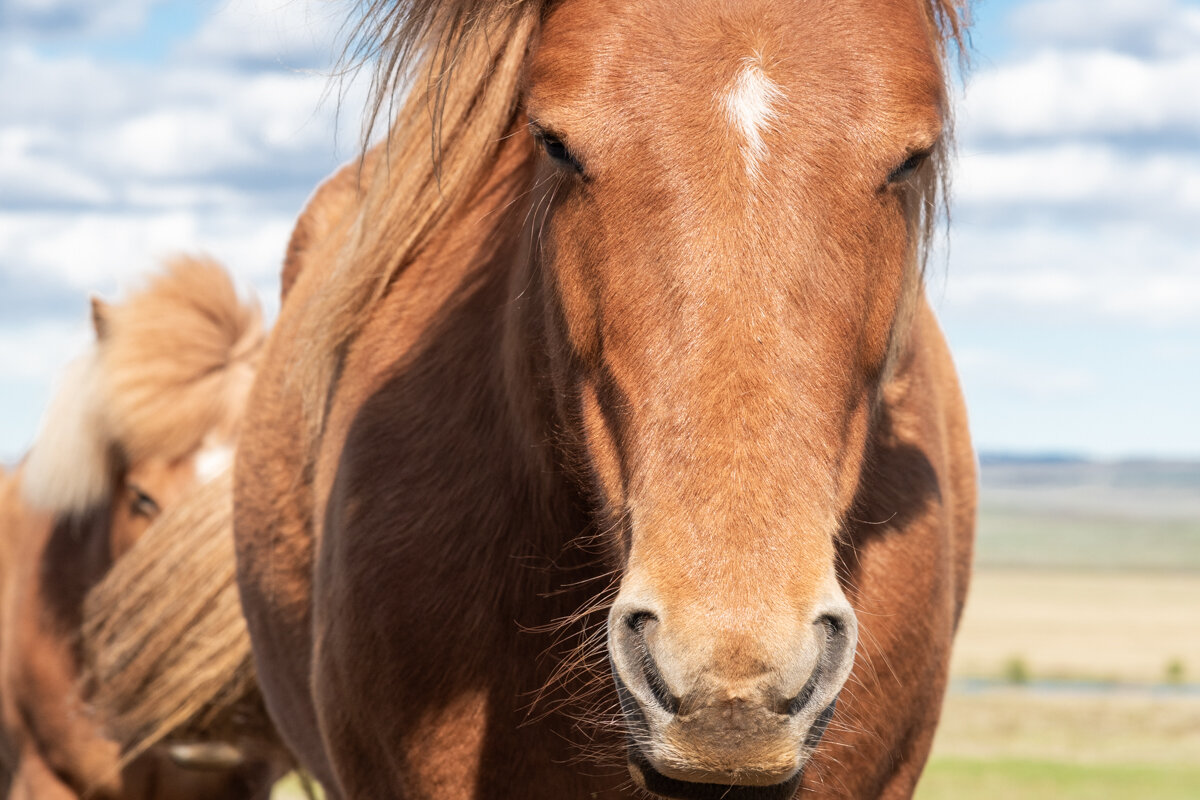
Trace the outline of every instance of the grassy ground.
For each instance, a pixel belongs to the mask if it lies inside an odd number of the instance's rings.
[[[1046,570],[991,570],[976,570],[966,612],[956,645],[952,669],[955,676],[1001,677],[1019,660],[1032,677],[1166,682],[1168,669],[1174,669],[1177,679],[1200,682],[1200,573],[1141,573]]]
[[[1106,691],[1074,692],[1014,687],[973,692],[950,691],[934,748],[917,799],[967,798],[978,800],[1094,800],[1141,798],[1168,800],[1200,797],[1200,694],[1173,691],[1160,685],[1170,680],[1200,683],[1200,572],[1133,572],[1048,569],[1040,565],[1031,569],[981,569],[976,572],[953,663],[955,677],[1022,677],[1030,679],[1110,680],[1127,685]],[[1128,684],[1161,684],[1155,688],[1127,688]]]
[[[1200,571],[1200,463],[1140,462],[1105,463],[1097,462],[1046,462],[985,459],[980,476],[982,485],[976,564],[984,569],[992,566],[1087,569]]]
[[[1136,517],[1080,511],[1063,512],[1052,509],[985,506],[980,513],[975,562],[981,567],[1017,567],[1152,571],[1200,571],[1200,519]]]
[[[1152,798],[1156,800],[1195,800],[1200,786],[1200,767],[1190,766],[1149,767],[1133,765],[1096,765],[1084,766],[1060,763],[1001,759],[963,759],[938,757],[930,762],[916,796],[917,800],[1047,800],[1129,800],[1133,798]]]
[[[1087,767],[1119,764],[1149,766],[1192,765],[1200,769],[1200,695],[1174,694],[1139,691],[1068,694],[1013,688],[970,693],[952,692],[947,699],[934,748],[936,757],[966,761],[996,759],[1008,762],[1053,762]]]
[[[323,800],[324,796],[319,787],[314,784],[310,787],[313,794],[312,798],[306,791],[305,787],[295,773],[286,777],[275,785],[270,800]]]
[[[948,698],[933,755],[918,792],[917,799],[968,798],[975,800],[1050,800],[1150,798],[1169,800],[1197,797],[1200,786],[1200,696],[1167,696],[1146,692],[1121,692],[1063,696],[1022,689],[1008,689],[969,694],[952,693]]]

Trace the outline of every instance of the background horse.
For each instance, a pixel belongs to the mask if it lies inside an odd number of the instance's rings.
[[[256,680],[251,645],[236,584],[233,539],[232,475],[226,472],[188,494],[158,520],[88,594],[83,611],[82,640],[90,702],[127,758],[167,743],[175,754],[197,741],[234,746],[243,759],[257,755],[280,764],[290,760],[263,706]],[[317,190],[294,230],[287,249],[282,279],[283,301],[305,263],[321,255],[347,223],[346,212],[358,195],[360,164],[344,167]],[[379,149],[368,152],[362,164],[375,165]]]
[[[32,450],[3,491],[3,617],[0,675],[7,757],[14,770],[11,798],[169,798],[247,796],[264,791],[263,767],[257,764],[241,773],[202,774],[181,770],[159,755],[143,758],[122,769],[119,751],[87,709],[78,689],[78,638],[85,592],[132,546],[163,509],[169,508],[194,485],[209,479],[229,462],[263,335],[258,307],[242,303],[224,270],[204,260],[178,259],[120,306],[93,301],[94,345],[66,375]]]
[[[231,471],[227,471],[195,489],[164,513],[87,596],[81,637],[89,702],[128,759],[161,745],[177,759],[201,766],[257,761],[291,766],[290,756],[283,750],[257,692],[249,641],[234,578]]]

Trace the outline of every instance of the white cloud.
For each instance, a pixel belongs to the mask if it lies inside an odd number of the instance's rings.
[[[0,5],[0,30],[6,38],[34,34],[42,36],[71,35],[108,35],[135,30],[142,24],[150,8],[163,0],[39,0],[4,0]]]
[[[1047,50],[1015,62],[1002,64],[974,75],[968,84],[965,101],[959,116],[961,132],[966,139],[1124,135],[1160,135],[1168,133],[1187,133],[1194,137],[1200,135],[1200,104],[1197,100],[1200,83],[1200,41],[1196,49],[1184,54],[1161,59],[1148,59],[1110,51],[1067,52]]]
[[[80,304],[79,315],[73,321],[44,321],[14,328],[0,328],[0,374],[4,375],[6,380],[52,382],[65,363],[75,356],[83,352],[91,340],[92,332],[88,322],[86,301]]]
[[[939,306],[962,318],[1001,320],[1020,326],[1023,320],[1041,320],[1051,313],[1056,320],[1121,321],[1152,329],[1171,328],[1200,336],[1200,263],[1194,234],[1164,232],[1153,224],[1124,222],[1077,226],[1041,221],[1006,224],[961,225],[956,228],[951,249],[950,271]]]
[[[10,164],[15,160],[54,162],[91,182],[93,196],[98,183],[119,200],[126,181],[141,179],[209,178],[236,182],[239,171],[296,178],[312,184],[340,160],[351,155],[357,143],[361,90],[347,97],[347,113],[340,113],[328,79],[320,75],[285,71],[242,73],[235,69],[177,65],[164,69],[99,63],[90,59],[43,59],[26,50],[0,56],[0,70],[28,76],[6,94],[0,112],[0,151]],[[0,183],[0,202],[6,191],[13,183]]]
[[[111,295],[156,267],[162,258],[177,252],[204,252],[218,259],[246,282],[252,282],[265,296],[265,305],[273,307],[279,267],[293,221],[293,215],[254,213],[235,208],[223,213],[182,210],[162,212],[115,213],[93,212],[0,212],[0,273],[15,281],[23,274],[65,285],[83,295],[92,290]]]
[[[1037,0],[1019,5],[1010,17],[1013,30],[1022,42],[1036,46],[1067,47],[1102,47],[1141,55],[1154,54],[1162,55],[1195,52],[1200,45],[1200,9],[1182,0]]]
[[[972,347],[961,347],[955,353],[956,364],[965,379],[978,389],[986,387],[1015,392],[1026,397],[1043,400],[1079,397],[1094,391],[1101,383],[1098,376],[1089,370],[1074,366],[1042,362],[1033,363],[1000,349]]]
[[[944,306],[953,314],[991,320],[1034,321],[1047,318],[1194,331],[1200,326],[1200,145],[1200,7],[1171,0],[1036,0],[1016,6],[1009,22],[1020,37],[1011,57],[972,75],[959,116],[961,154],[954,178],[955,220]]]
[[[345,19],[345,6],[320,0],[240,0],[226,5],[205,20],[199,31],[182,49],[183,56],[212,63],[230,63],[248,66],[275,66],[292,70],[305,69],[326,70],[340,54],[338,33]]]
[[[56,136],[56,132],[31,128],[0,128],[0,186],[6,187],[0,194],[23,204],[54,203],[69,203],[97,204],[111,201],[112,195],[103,184],[72,165],[63,163],[60,159],[36,153],[38,147]]]
[[[1130,218],[1146,218],[1163,223],[1175,220],[1192,223],[1200,217],[1200,149],[1193,153],[1130,153],[1113,146],[1071,142],[1047,147],[1033,146],[992,153],[964,152],[955,175],[955,199],[962,205],[980,209],[1001,205],[1020,206],[1028,210],[1051,205],[1061,210],[1100,212]]]

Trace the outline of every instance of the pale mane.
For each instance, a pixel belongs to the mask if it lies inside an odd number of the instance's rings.
[[[232,437],[254,374],[255,362],[264,335],[258,305],[242,303],[227,273],[212,260],[179,257],[169,262],[165,270],[121,305],[96,306],[98,336],[90,351],[69,368],[45,416],[41,430],[22,471],[23,494],[32,505],[61,513],[81,512],[107,499],[118,467],[153,457],[174,461],[197,449],[210,432],[226,439]]]
[[[101,392],[96,354],[94,350],[70,363],[61,377],[54,397],[44,414],[41,430],[20,471],[21,493],[26,502],[37,508],[55,511],[82,511],[100,503],[108,496],[114,472],[113,456],[98,396]]]
[[[402,83],[410,86],[384,144],[385,154],[363,166],[374,171],[362,179],[367,188],[348,243],[323,276],[321,287],[303,313],[300,336],[307,343],[292,372],[295,390],[302,395],[311,435],[320,429],[327,396],[346,348],[359,333],[371,309],[453,212],[483,182],[516,118],[520,74],[545,1],[541,0],[418,0],[402,3],[373,0],[351,37],[358,45],[351,55],[379,57],[375,80],[376,100],[369,112],[368,129],[381,109],[389,107],[392,89]]]

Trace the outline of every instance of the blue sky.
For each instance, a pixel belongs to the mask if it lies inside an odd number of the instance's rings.
[[[1073,452],[1101,456],[1200,457],[1200,173],[1200,0],[985,0],[976,4],[971,73],[958,110],[959,158],[949,247],[932,264],[930,290],[960,365],[978,447],[989,450]],[[293,218],[316,183],[355,150],[363,91],[329,80],[343,3],[312,0],[0,0],[0,461],[13,461],[29,446],[58,371],[87,344],[87,293],[114,298],[166,254],[179,249],[202,250],[222,259],[272,313],[278,264]]]

